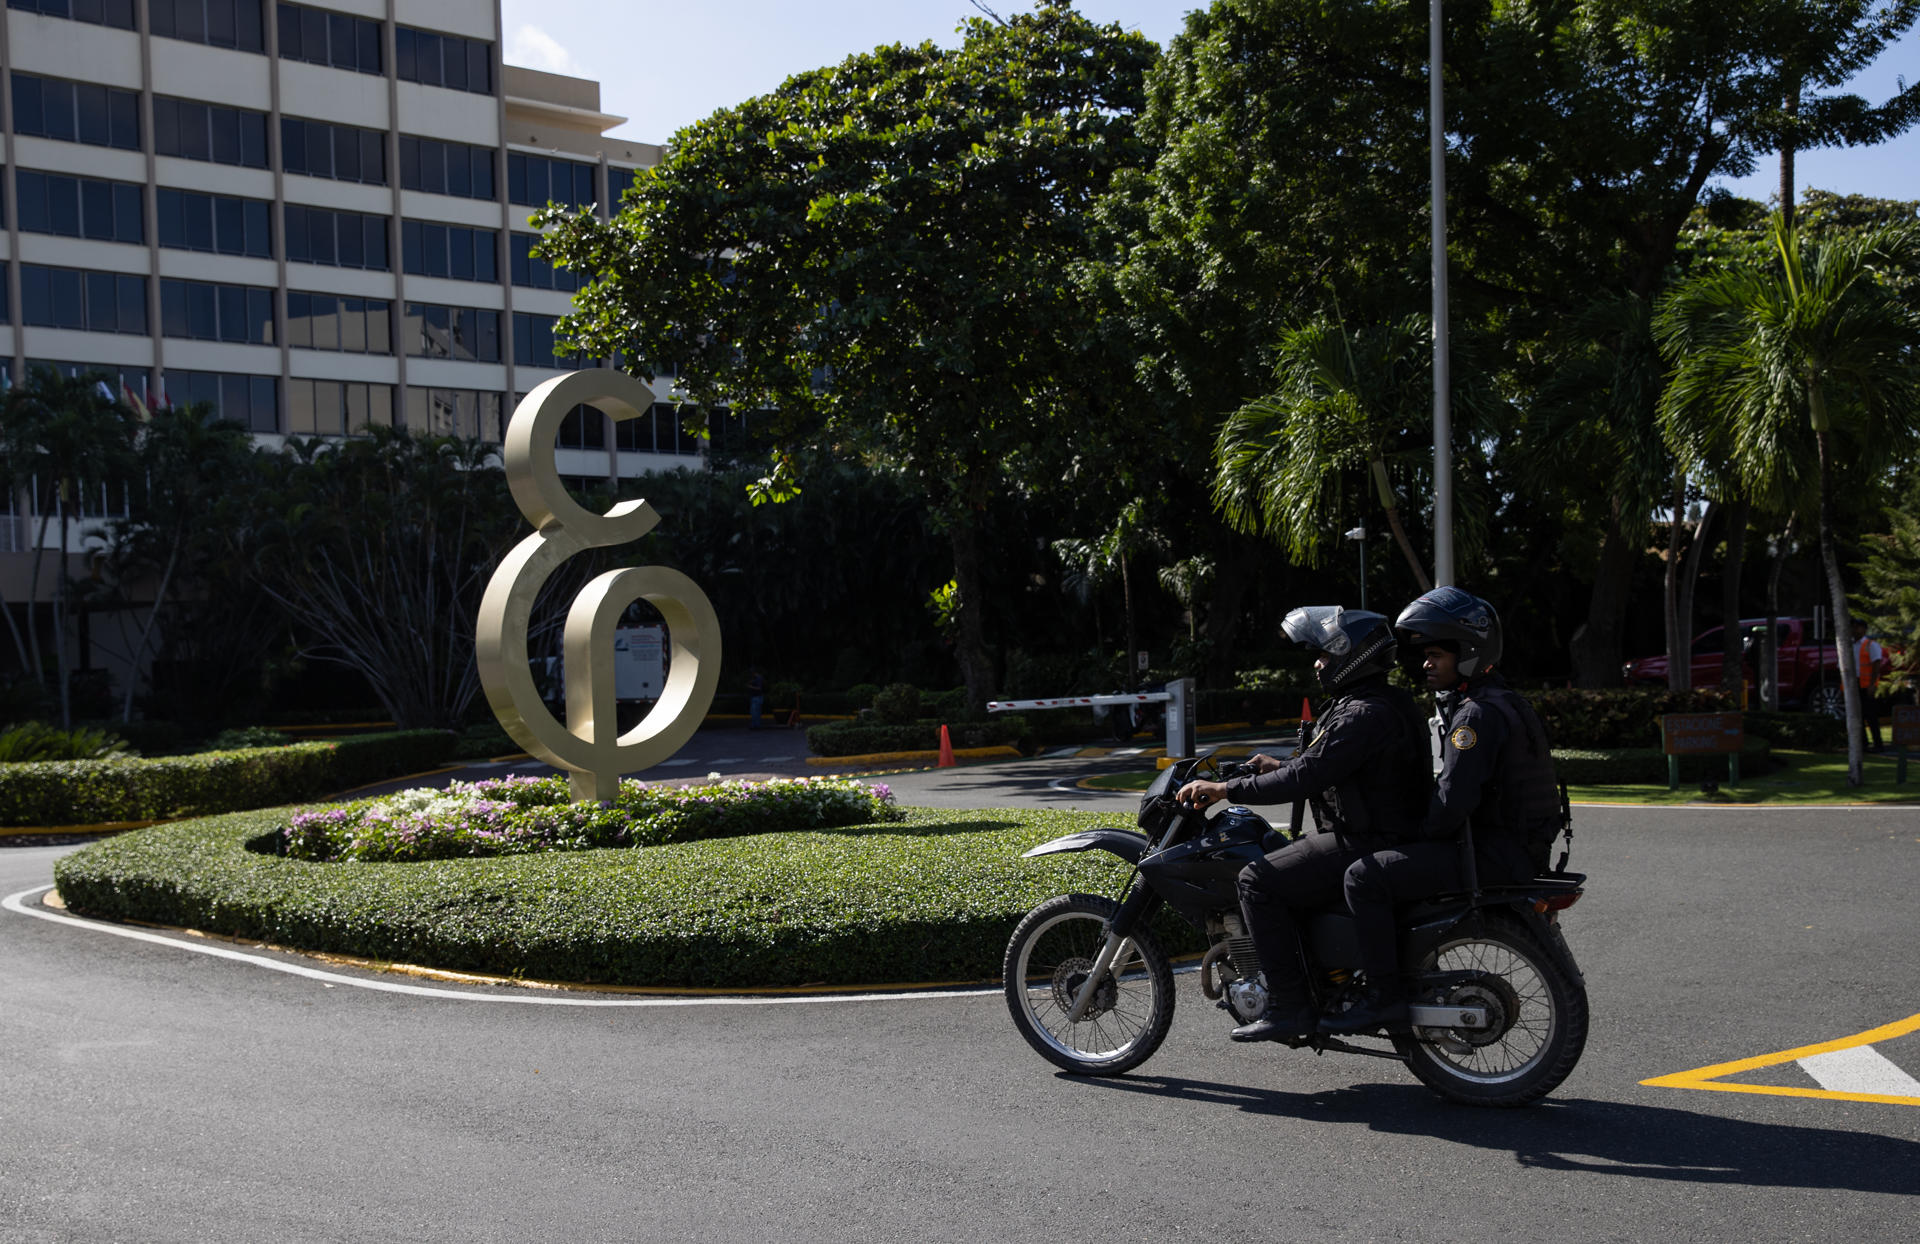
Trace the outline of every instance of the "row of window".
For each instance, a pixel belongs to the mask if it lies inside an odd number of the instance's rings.
[[[153,100],[154,149],[158,155],[262,169],[269,167],[267,114],[251,110],[157,96]]]
[[[698,455],[701,451],[698,417],[694,408],[681,409],[663,404],[656,404],[640,416],[614,424],[602,411],[586,405],[578,406],[564,418],[556,438],[556,446],[563,449],[604,450],[607,444],[608,430],[612,424],[615,449],[622,451],[688,455]]]
[[[287,296],[287,333],[290,346],[312,349],[386,355],[392,352],[390,325],[390,302],[384,299],[347,297],[337,295],[288,291]]]
[[[284,207],[285,248],[287,262],[390,271],[386,217],[288,204]]]
[[[14,130],[18,134],[137,151],[141,149],[138,93],[90,83],[78,83],[15,72],[12,76],[11,100]]]
[[[208,194],[161,187],[156,191],[159,243],[162,247],[265,258],[272,258],[271,205],[268,201]]]
[[[492,148],[413,137],[402,135],[399,141],[400,178],[403,189],[483,200],[495,199],[494,161]]]
[[[162,333],[169,337],[267,345],[274,344],[273,293],[272,289],[176,279],[161,280]]]
[[[497,284],[497,232],[493,230],[405,220],[402,225],[403,270],[411,274]]]
[[[383,73],[380,22],[289,3],[277,4],[280,57],[378,75]],[[148,0],[150,30],[153,35],[254,52],[265,52],[265,29],[262,0]],[[492,45],[488,42],[400,26],[396,28],[397,74],[404,80],[484,94],[492,94]],[[134,0],[6,0],[10,8],[130,30],[136,29]]]
[[[387,185],[385,162],[384,132],[283,116],[281,124],[283,170],[288,173],[377,185]]]
[[[21,264],[22,320],[28,325],[93,332],[147,334],[146,277]]]
[[[545,259],[532,254],[532,247],[540,240],[538,235],[517,232],[511,234],[509,267],[511,283],[517,286],[560,291],[571,293],[580,289],[580,279],[574,271],[565,267],[555,268]]]
[[[509,201],[516,205],[544,206],[550,201],[563,206],[576,207],[591,205],[597,201],[595,186],[596,164],[515,153],[508,153],[507,169]]]
[[[140,185],[20,170],[16,174],[16,197],[19,228],[26,231],[134,244],[145,243]]]

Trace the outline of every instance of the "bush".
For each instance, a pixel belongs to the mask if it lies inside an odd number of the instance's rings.
[[[853,756],[879,753],[932,750],[939,746],[939,726],[947,723],[954,748],[974,748],[998,746],[1019,746],[1027,734],[1027,723],[1019,715],[999,715],[982,722],[959,721],[946,723],[930,720],[904,725],[877,724],[864,721],[829,722],[807,728],[808,747],[816,755],[824,757]]]
[[[854,712],[872,707],[875,698],[881,689],[877,684],[861,683],[850,686],[845,694],[849,710]]]
[[[460,734],[455,744],[454,757],[463,760],[484,759],[499,755],[514,753],[524,750],[497,722],[489,721],[467,726]]]
[[[573,802],[567,778],[512,777],[453,783],[444,791],[423,787],[339,807],[295,813],[279,843],[290,857],[315,861],[412,861],[652,845],[758,833],[823,829],[898,819],[889,789],[837,778],[778,779],[757,783],[738,781],[686,787],[651,787],[636,780],[623,781],[613,803]]]
[[[43,762],[0,766],[0,825],[60,825],[153,820],[247,809],[310,799],[332,792],[433,767],[451,753],[451,731],[398,731],[339,740],[151,759],[121,758]]]
[[[205,750],[223,751],[250,748],[264,748],[285,746],[293,741],[292,737],[280,731],[264,727],[244,727],[224,729],[212,739]]]
[[[1726,711],[1730,704],[1718,690],[1675,692],[1657,689],[1622,688],[1602,690],[1555,689],[1523,693],[1542,718],[1550,743],[1558,749],[1660,748],[1659,717],[1664,714]]]
[[[1791,713],[1749,709],[1744,712],[1744,726],[1748,736],[1759,736],[1770,740],[1776,747],[1809,750],[1844,750],[1847,744],[1846,726],[1844,720],[1815,713]]]
[[[193,740],[179,723],[162,719],[143,719],[127,722],[96,723],[102,728],[125,739],[131,750],[143,756],[154,757],[188,750]]]
[[[1110,817],[1048,810],[958,811],[915,809],[901,825],[722,839],[645,848],[506,856],[415,864],[316,864],[245,850],[248,840],[277,836],[287,821],[285,811],[261,811],[154,827],[102,841],[56,861],[55,878],[67,906],[86,915],[161,923],[321,952],[547,980],[682,987],[786,986],[996,978],[1009,933],[1027,908],[1061,891],[1114,893],[1127,874],[1121,861],[1097,851],[1021,860],[1021,852],[1050,838],[1093,827]],[[1173,952],[1196,948],[1181,922],[1164,911],[1155,926]]]
[[[910,726],[921,717],[921,694],[919,688],[907,683],[896,683],[888,686],[875,695],[872,706],[876,717],[883,723],[890,726]]]
[[[1569,785],[1666,785],[1668,781],[1667,757],[1660,747],[1600,749],[1554,749],[1552,753],[1556,777]],[[1706,780],[1726,781],[1728,770],[1726,755],[1690,755],[1679,757],[1679,781],[1691,784]],[[1764,774],[1774,767],[1769,740],[1749,733],[1740,756],[1743,779]]]
[[[128,746],[124,740],[97,728],[83,727],[67,730],[38,722],[27,722],[0,731],[0,764],[11,764],[65,760],[101,759],[128,754]]]

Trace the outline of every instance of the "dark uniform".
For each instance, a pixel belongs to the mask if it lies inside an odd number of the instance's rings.
[[[1400,988],[1396,927],[1392,911],[1395,903],[1466,888],[1461,872],[1460,832],[1469,823],[1473,831],[1477,871],[1482,884],[1519,883],[1546,869],[1548,846],[1561,827],[1561,806],[1544,727],[1532,707],[1491,672],[1439,696],[1441,765],[1429,808],[1415,841],[1372,852],[1346,873],[1346,900],[1357,921],[1360,945],[1369,983],[1392,995]]]
[[[1425,767],[1424,722],[1410,695],[1379,676],[1364,679],[1326,709],[1306,747],[1276,770],[1225,784],[1229,801],[1267,805],[1308,801],[1320,832],[1305,836],[1242,870],[1238,884],[1242,910],[1274,998],[1304,1001],[1308,994],[1295,913],[1339,906],[1347,869],[1360,857],[1415,837],[1427,807],[1430,779]]]

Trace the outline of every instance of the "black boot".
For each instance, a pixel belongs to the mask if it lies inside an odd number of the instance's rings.
[[[1235,1028],[1231,1034],[1233,1040],[1243,1042],[1304,1038],[1313,1035],[1316,1028],[1317,1016],[1312,1006],[1303,1001],[1270,1000],[1265,1012],[1253,1022]]]
[[[1379,1029],[1404,1030],[1409,1026],[1409,1005],[1397,992],[1391,995],[1377,988],[1368,988],[1354,1005],[1346,1010],[1331,1014],[1321,1019],[1318,1030],[1329,1034],[1342,1035],[1369,1032]]]

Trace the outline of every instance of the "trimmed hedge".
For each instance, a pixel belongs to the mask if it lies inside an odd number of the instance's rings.
[[[1799,712],[1791,713],[1749,709],[1744,712],[1743,724],[1747,735],[1767,738],[1778,747],[1806,750],[1844,750],[1847,744],[1845,720],[1816,713]]]
[[[1628,688],[1600,690],[1560,688],[1522,692],[1539,714],[1554,747],[1594,749],[1660,747],[1659,719],[1663,714],[1725,711],[1730,705],[1720,692],[1713,690],[1677,692],[1661,689]]]
[[[316,864],[259,853],[246,844],[278,836],[292,808],[181,822],[120,835],[57,860],[54,877],[67,906],[80,914],[174,925],[310,950],[469,971],[563,981],[683,987],[783,986],[990,979],[998,976],[1007,937],[1023,913],[1046,898],[1069,890],[1113,894],[1127,875],[1121,861],[1099,852],[1019,858],[1031,845],[1113,819],[1053,810],[910,810],[905,824],[724,839],[661,846],[395,864]],[[1164,910],[1156,926],[1171,951],[1195,949],[1199,941]]]
[[[341,740],[150,759],[128,758],[30,763],[0,766],[0,825],[60,825],[149,820],[232,811],[316,798],[332,792],[435,767],[452,755],[456,735],[443,729],[352,736]]]
[[[1010,745],[1018,746],[1027,733],[1027,723],[1019,715],[1006,715],[975,722],[926,720],[907,725],[891,725],[870,721],[827,722],[807,728],[808,745],[813,754],[824,757],[851,756],[881,753],[930,750],[939,747],[939,726],[947,723],[952,744],[956,749]]]
[[[1668,779],[1667,757],[1660,747],[1600,749],[1554,749],[1552,754],[1556,777],[1571,786],[1636,784],[1666,786]],[[1695,783],[1705,780],[1725,781],[1729,769],[1725,755],[1690,755],[1680,757],[1679,774],[1682,783]],[[1742,779],[1763,774],[1773,767],[1770,740],[1748,733],[1741,755]]]

